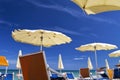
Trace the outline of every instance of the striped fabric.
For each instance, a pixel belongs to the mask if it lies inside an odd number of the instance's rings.
[[[8,66],[9,65],[7,61],[5,56],[0,56],[0,66]]]

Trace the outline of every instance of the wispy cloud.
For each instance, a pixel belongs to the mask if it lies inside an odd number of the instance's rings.
[[[83,34],[79,34],[81,33],[76,31],[66,29],[61,27],[55,26],[54,29],[55,30],[65,33],[71,34],[74,35],[81,35]]]
[[[79,58],[74,58],[74,60],[83,60],[85,58],[81,57]]]
[[[28,2],[38,7],[40,7],[52,9],[60,11],[66,12],[73,16],[78,17],[79,15],[79,18],[81,14],[80,13],[80,12],[72,8],[61,5],[59,5],[56,3],[49,5],[43,4],[36,1],[30,0],[25,0]],[[51,2],[53,3],[52,0]]]
[[[2,49],[0,52],[3,53],[9,53],[9,51],[8,50]]]
[[[8,61],[10,65],[15,65],[16,64],[16,60],[14,60],[11,59],[9,60]]]
[[[88,32],[86,30],[88,30],[88,28],[85,29],[84,27],[80,29],[82,30],[82,32],[76,30],[70,30],[62,27],[55,26],[54,28],[51,29],[56,30],[61,32],[66,33],[71,35],[82,36],[82,37],[87,37],[87,38],[98,38],[98,35],[93,33],[89,33],[89,34],[87,34],[83,32]],[[83,28],[84,28],[84,29]],[[90,28],[89,29],[90,29]]]
[[[12,24],[6,21],[0,20],[0,24],[3,24],[10,25]]]
[[[6,21],[2,20],[0,20],[0,24],[2,25],[0,26],[3,26],[3,27],[1,27],[0,27],[1,28],[9,29],[10,28],[6,28],[8,27],[12,28],[12,27],[15,28],[21,28],[25,27],[21,24],[18,24]],[[8,26],[6,27],[4,27],[5,26]]]
[[[85,18],[91,19],[98,22],[104,22],[109,24],[113,24],[119,26],[120,26],[120,24],[114,20],[112,19],[110,19],[106,18],[108,19],[98,17],[96,16],[89,16]]]
[[[61,4],[55,3],[56,2],[53,3],[51,0],[50,2],[54,4],[49,4],[50,5],[46,4],[43,4],[37,1],[33,0],[25,0],[28,2],[38,7],[40,7],[52,9],[61,11],[66,12],[71,15],[77,18],[82,19],[79,17],[82,17],[93,20],[100,22],[106,22],[104,23],[114,24],[120,26],[120,24],[117,22],[113,20],[109,19],[105,19],[98,17],[94,16],[90,16],[86,14],[83,13],[85,12],[82,12],[79,10],[72,8],[69,6],[67,6],[67,7]]]
[[[72,60],[82,60],[86,59],[86,56],[82,56],[80,57],[76,57]]]

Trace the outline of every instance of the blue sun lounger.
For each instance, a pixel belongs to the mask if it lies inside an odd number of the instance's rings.
[[[57,79],[58,77],[58,75],[54,73],[52,73],[50,77],[52,79]]]
[[[14,80],[14,73],[10,73],[12,74],[1,74],[0,79],[1,80]]]
[[[68,80],[74,80],[75,78],[73,73],[71,72],[67,72],[66,75]]]

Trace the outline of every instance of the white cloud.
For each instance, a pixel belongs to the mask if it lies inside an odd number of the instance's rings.
[[[55,30],[66,33],[74,35],[82,35],[80,33],[76,31],[70,30],[60,27],[56,26],[55,28],[54,26],[54,30]]]
[[[51,28],[54,30],[61,31],[59,32],[67,33],[72,35],[81,36],[89,38],[97,38],[99,36],[93,33],[90,33],[86,35],[87,34],[83,33],[84,32],[87,32],[88,28],[90,31],[92,30],[89,28],[80,27],[82,28],[80,29],[82,32],[81,32],[79,31],[77,33],[77,30],[71,30],[64,28],[56,26],[57,27]]]
[[[0,24],[3,24],[10,25],[12,24],[6,21],[0,20]]]
[[[74,58],[74,60],[83,60],[85,58],[81,57],[79,58]]]

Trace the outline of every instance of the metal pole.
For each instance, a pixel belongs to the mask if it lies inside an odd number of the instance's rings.
[[[43,33],[41,31],[42,36],[40,38],[41,42],[40,51],[42,51],[43,41]]]
[[[98,67],[97,58],[97,54],[95,49],[95,55],[96,67],[96,71]]]
[[[42,51],[42,44],[40,47],[40,51]]]
[[[8,67],[6,67],[5,72],[6,75],[7,73]]]
[[[20,80],[21,74],[21,70],[19,68],[18,76],[18,80]]]
[[[97,80],[98,80],[98,75],[97,70],[98,66],[97,59],[96,47],[97,46],[94,47],[95,51],[95,55],[96,67],[96,72]]]
[[[60,73],[62,73],[62,70],[60,68]]]

